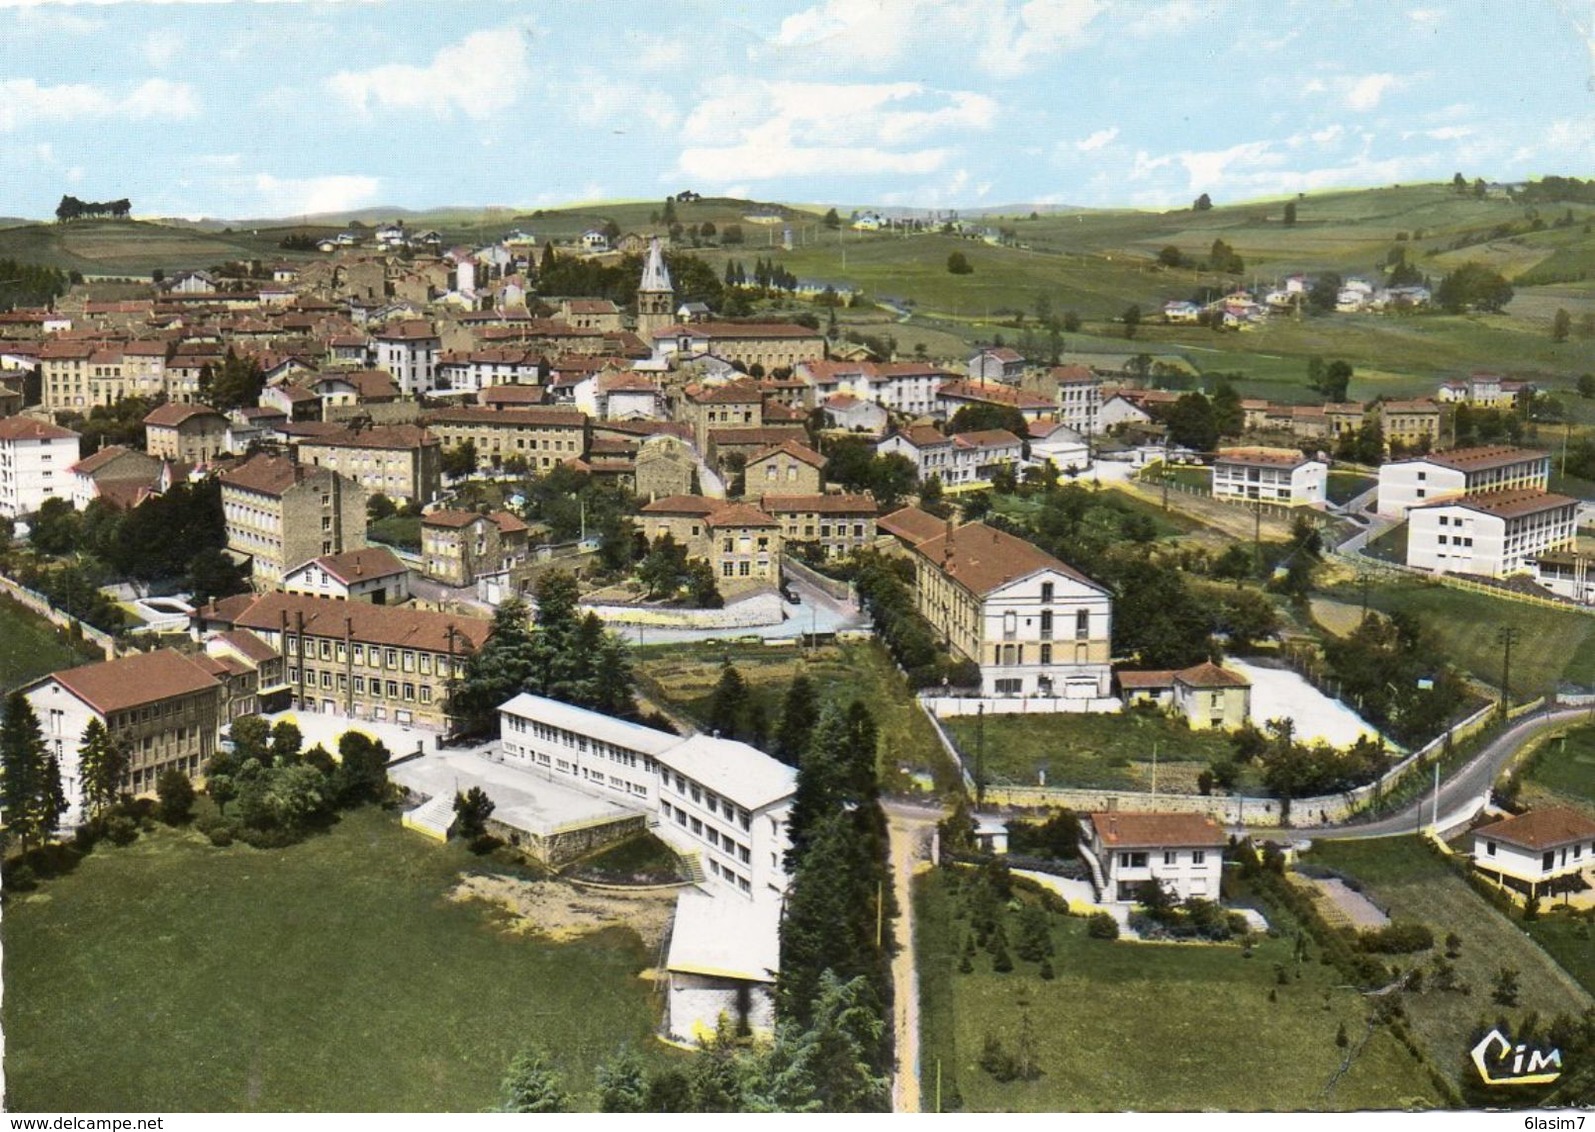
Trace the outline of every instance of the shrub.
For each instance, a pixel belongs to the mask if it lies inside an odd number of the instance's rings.
[[[6,890],[17,892],[31,891],[38,887],[38,877],[33,868],[25,863],[19,863],[7,870],[4,877],[4,886]]]
[[[1119,930],[1118,925],[1113,916],[1106,912],[1096,912],[1089,917],[1087,930],[1089,938],[1115,940],[1119,938]]]
[[[1019,1075],[1019,1067],[1017,1059],[994,1034],[989,1033],[985,1036],[979,1063],[983,1069],[999,1082],[1005,1083],[1015,1080]]]
[[[1055,972],[1050,959],[1043,959],[1039,971],[1040,978],[1045,981],[1052,981],[1055,977]]]
[[[207,835],[212,845],[216,847],[223,848],[230,846],[234,840],[233,830],[228,825],[215,825],[207,831]]]
[[[139,834],[138,823],[131,817],[121,814],[115,814],[104,821],[104,835],[113,845],[126,846],[136,840]]]
[[[1427,926],[1417,923],[1404,922],[1390,924],[1376,931],[1364,933],[1357,939],[1361,951],[1380,954],[1407,954],[1432,949],[1434,945],[1433,933]]]

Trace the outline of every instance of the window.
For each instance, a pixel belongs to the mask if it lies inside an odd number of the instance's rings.
[[[389,680],[386,683],[386,694],[389,699],[399,699],[399,687],[397,681]]]
[[[1147,868],[1148,857],[1145,851],[1139,852],[1120,852],[1120,868]]]
[[[1493,841],[1486,841],[1486,856],[1496,856],[1496,843]]]
[[[1041,601],[1048,604],[1054,600],[1054,583],[1050,582],[1044,582],[1041,586]],[[1044,614],[1043,617],[1050,617],[1050,614]]]
[[[1083,640],[1089,638],[1089,611],[1082,609],[1075,612],[1076,616],[1075,635],[1077,640]]]
[[[1192,864],[1195,866],[1200,866],[1205,864],[1205,850],[1192,850]]]
[[[385,651],[385,663],[388,668],[396,668],[398,663],[397,658],[397,650],[393,648],[387,648]]]
[[[1166,866],[1175,866],[1178,862],[1178,855],[1177,851],[1171,850],[1165,850],[1163,854],[1163,864]]]

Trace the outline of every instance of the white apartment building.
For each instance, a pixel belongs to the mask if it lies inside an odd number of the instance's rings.
[[[972,431],[946,436],[934,427],[921,425],[910,427],[887,437],[874,447],[878,455],[901,454],[914,463],[920,482],[936,474],[947,488],[971,488],[987,486],[998,469],[1005,466],[1016,468],[1023,460],[1024,441],[1004,429]]]
[[[1079,365],[1053,367],[1049,372],[1049,378],[1055,387],[1056,419],[1074,429],[1084,436],[1094,436],[1104,429],[1099,415],[1102,407],[1102,385],[1100,377],[1087,367]]]
[[[36,512],[45,500],[58,497],[71,500],[74,481],[70,470],[78,463],[80,452],[80,435],[50,423],[19,416],[0,418],[0,515],[13,518]]]
[[[1576,541],[1578,499],[1536,490],[1514,490],[1478,494],[1412,508],[1408,513],[1407,565],[1442,573],[1464,573],[1498,578],[1530,570],[1533,561],[1545,552],[1573,547]]]
[[[425,320],[408,319],[395,323],[373,335],[377,367],[392,374],[401,391],[408,396],[432,391],[435,386],[435,367],[442,342],[433,325]]]
[[[1138,903],[1143,885],[1155,881],[1178,900],[1199,899],[1218,901],[1220,894],[1223,850],[1228,841],[1224,830],[1211,818],[1202,814],[1109,812],[1089,814],[1083,824],[1083,847],[1096,864],[1093,873],[1101,878],[1103,901],[1124,904]]]
[[[1411,508],[1437,501],[1487,492],[1515,490],[1545,490],[1548,486],[1551,461],[1547,452],[1506,446],[1491,446],[1460,449],[1386,463],[1380,469],[1377,501],[1377,514],[1392,518],[1403,518]]]
[[[798,364],[794,370],[795,376],[809,384],[811,390],[805,401],[811,406],[821,404],[834,395],[845,394],[877,404],[890,411],[910,417],[933,416],[940,412],[939,392],[943,386],[956,380],[958,375],[926,363],[890,363],[827,361],[806,361]]]
[[[501,748],[505,763],[553,773],[557,780],[633,804],[649,812],[652,831],[682,853],[699,858],[710,883],[749,899],[777,898],[785,889],[786,819],[797,771],[744,743],[702,735],[685,738],[524,692],[500,706]]]
[[[1251,448],[1222,450],[1213,465],[1211,493],[1215,499],[1254,500],[1290,505],[1322,506],[1326,502],[1327,464],[1294,450]]]

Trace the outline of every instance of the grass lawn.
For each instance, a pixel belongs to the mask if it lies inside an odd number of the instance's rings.
[[[1365,543],[1367,556],[1405,566],[1408,548],[1408,523],[1402,522]]]
[[[1555,803],[1572,804],[1595,814],[1595,726],[1585,726],[1570,730],[1561,741],[1551,740],[1535,757],[1522,783],[1528,800],[1534,804]],[[1540,795],[1550,795],[1541,802]]]
[[[1337,1028],[1344,1022],[1356,1046],[1364,1031],[1362,1002],[1329,967],[1309,961],[1283,986],[1276,986],[1275,964],[1290,964],[1291,939],[1262,939],[1249,960],[1238,945],[1145,944],[1088,939],[1083,918],[1053,918],[1055,980],[1039,979],[1038,965],[1017,959],[1012,974],[993,973],[989,954],[978,952],[970,975],[956,972],[968,924],[955,918],[956,899],[939,871],[916,881],[916,939],[922,1007],[921,1088],[927,1110],[934,1108],[937,1066],[941,1066],[944,1105],[956,1090],[966,1111],[1218,1111],[1386,1109],[1437,1104],[1431,1085],[1411,1057],[1386,1031],[1378,1030],[1331,1091],[1327,1086],[1346,1056],[1335,1044]],[[998,1082],[977,1064],[988,1033],[1015,1049],[1024,1013],[1030,1018],[1041,1076],[1033,1081]],[[1231,1041],[1241,1045],[1232,1058],[1217,1050]]]
[[[1172,508],[1166,512],[1158,504],[1147,501],[1117,487],[1095,488],[1087,477],[1078,481],[1095,492],[1094,499],[1101,502],[1100,512],[1114,512],[1143,516],[1152,521],[1158,539],[1187,534],[1204,529],[1200,522]],[[993,511],[1021,523],[1031,523],[1042,508],[1043,502],[1039,495],[1008,495],[992,492],[990,496]],[[1098,513],[1087,521],[1118,523],[1117,515]]]
[[[1364,841],[1321,842],[1304,859],[1331,867],[1362,882],[1371,898],[1395,918],[1428,924],[1438,942],[1454,931],[1464,941],[1456,965],[1460,978],[1472,988],[1471,994],[1432,992],[1406,996],[1406,1008],[1414,1034],[1440,1069],[1458,1074],[1464,1066],[1469,1029],[1480,1016],[1503,1014],[1515,1021],[1532,1009],[1547,1017],[1563,1011],[1578,1015],[1591,1001],[1589,993],[1508,920],[1414,838],[1389,838]],[[1518,1007],[1499,1007],[1491,1001],[1492,979],[1502,964],[1518,970],[1522,984]]]
[[[10,689],[56,670],[103,659],[103,653],[91,646],[73,647],[52,624],[11,600],[0,600],[0,689]]]
[[[1443,657],[1493,687],[1500,684],[1502,652],[1496,633],[1501,626],[1515,626],[1523,631],[1512,657],[1511,681],[1515,700],[1553,691],[1562,679],[1585,686],[1595,682],[1595,617],[1417,581],[1396,580],[1369,587],[1369,606],[1384,613],[1405,609],[1417,615],[1439,640]],[[1355,585],[1331,591],[1331,596],[1360,605],[1361,591]]]
[[[892,783],[898,769],[931,775],[939,792],[957,789],[956,772],[903,678],[881,643],[871,640],[805,650],[719,641],[646,647],[634,653],[640,686],[647,696],[701,724],[725,660],[729,659],[750,687],[751,702],[762,707],[770,734],[774,732],[790,682],[802,670],[814,681],[823,700],[837,700],[845,705],[858,697],[870,707],[879,730],[882,773]]]
[[[682,879],[678,855],[667,845],[652,834],[644,833],[607,847],[577,862],[563,872],[565,876],[611,884],[669,884]]]
[[[421,545],[421,520],[419,516],[405,517],[394,515],[368,525],[368,535],[371,540],[400,548],[418,551]]]
[[[1149,790],[1153,749],[1158,748],[1158,789],[1196,793],[1196,777],[1212,760],[1232,757],[1232,747],[1223,732],[1194,731],[1159,714],[1137,712],[1121,714],[987,715],[982,722],[970,715],[942,721],[964,755],[967,767],[974,769],[979,729],[984,728],[984,758],[988,781],[1036,784],[1038,771],[1045,770],[1047,785]]]
[[[455,845],[444,847],[402,830],[395,815],[370,808],[348,814],[333,831],[286,850],[216,849],[198,834],[161,830],[124,849],[100,847],[71,874],[6,903],[4,957],[7,1106],[13,1110],[148,1111],[479,1111],[498,1103],[498,1085],[516,1048],[534,1039],[550,1051],[582,1105],[591,1107],[592,1066],[624,1041],[655,1057],[653,990],[637,976],[653,961],[634,933],[616,928],[559,945],[503,931],[487,908],[444,898],[461,874],[483,864]]]
[[[1336,504],[1344,504],[1377,484],[1377,478],[1363,473],[1333,470],[1328,473],[1326,489],[1329,500]]]
[[[1540,919],[1523,924],[1524,931],[1592,995],[1595,995],[1595,929],[1589,920],[1558,912],[1542,912]]]

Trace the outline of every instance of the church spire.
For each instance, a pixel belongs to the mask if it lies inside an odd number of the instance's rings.
[[[673,293],[673,286],[663,258],[659,238],[656,236],[651,239],[639,289],[640,292]]]

